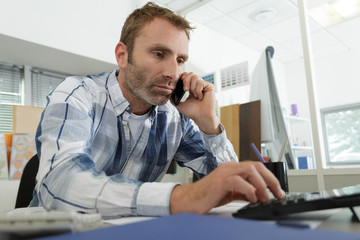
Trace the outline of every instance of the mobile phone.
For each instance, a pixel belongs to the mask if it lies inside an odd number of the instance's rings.
[[[172,95],[173,101],[176,106],[179,105],[179,104],[185,93],[185,91],[183,89],[183,82],[180,77],[177,83],[174,91]]]

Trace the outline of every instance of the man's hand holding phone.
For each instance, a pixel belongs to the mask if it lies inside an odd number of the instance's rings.
[[[195,121],[196,123],[203,132],[209,135],[218,134],[221,132],[219,120],[215,113],[215,94],[214,85],[201,79],[199,76],[193,73],[188,73],[184,72],[181,76],[177,83],[177,89],[179,86],[179,90],[174,90],[173,101],[180,113]],[[184,102],[180,102],[181,98],[183,94],[181,90],[181,84],[183,85],[182,88],[183,92],[189,91],[189,96]],[[175,104],[179,102],[178,106]],[[183,83],[178,83],[181,81]]]

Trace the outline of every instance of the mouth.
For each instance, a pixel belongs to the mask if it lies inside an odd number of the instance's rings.
[[[155,86],[159,91],[167,94],[171,94],[173,92],[173,88],[170,86],[165,86],[157,85],[159,86]]]

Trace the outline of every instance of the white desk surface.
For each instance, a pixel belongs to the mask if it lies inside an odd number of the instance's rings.
[[[296,224],[296,223],[306,225],[312,228],[322,227],[322,225],[326,220],[331,218],[334,214],[338,213],[341,209],[331,209],[329,210],[315,211],[297,214],[296,214],[290,219],[285,221]],[[222,217],[228,217],[232,218],[232,213],[236,212],[240,208],[249,203],[246,202],[239,201],[233,202],[228,204],[221,207],[215,208],[210,211],[209,215],[212,215]],[[125,217],[121,218],[108,220],[103,220],[104,224],[120,225],[138,222],[154,219],[156,217]],[[275,221],[274,221],[265,221],[274,225]],[[326,224],[324,228],[330,228],[328,227],[334,225],[330,225],[326,227]]]

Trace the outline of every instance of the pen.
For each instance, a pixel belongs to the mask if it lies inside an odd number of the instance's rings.
[[[256,147],[254,143],[252,143],[250,144],[255,153],[259,159],[262,163],[265,163],[265,161]]]

